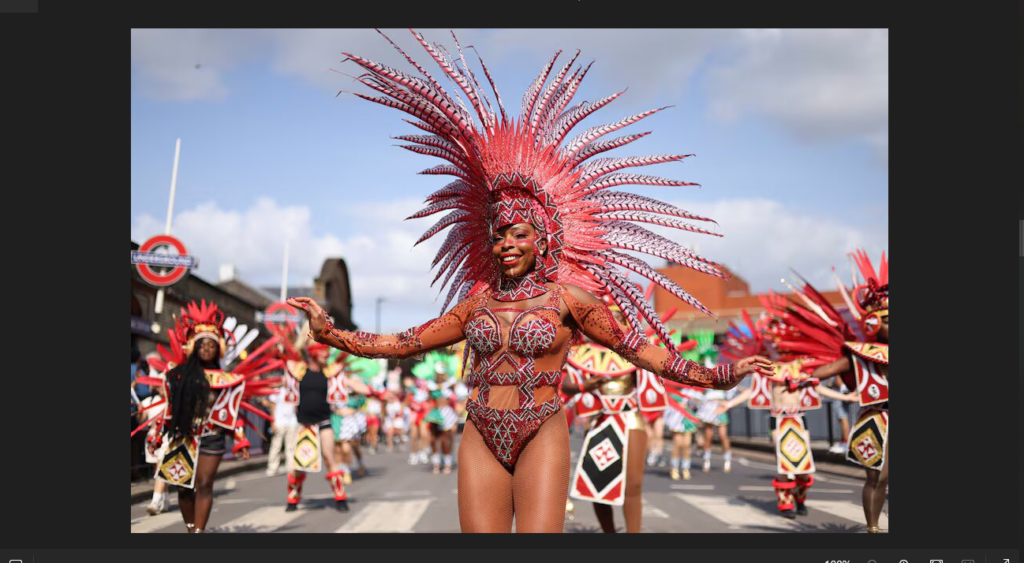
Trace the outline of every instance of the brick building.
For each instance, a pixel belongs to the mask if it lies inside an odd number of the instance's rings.
[[[724,266],[720,269],[729,277],[725,280],[705,274],[683,266],[672,265],[657,270],[674,281],[713,312],[718,317],[718,322],[698,311],[657,285],[654,292],[654,307],[660,316],[675,306],[678,310],[668,324],[670,328],[680,329],[684,334],[698,330],[712,330],[719,335],[724,334],[728,329],[730,320],[739,321],[742,310],[746,309],[755,320],[764,310],[759,300],[759,294],[751,293],[747,281]],[[846,305],[838,291],[822,291],[822,295],[837,309],[844,309]],[[776,291],[781,295],[787,295],[789,291]]]

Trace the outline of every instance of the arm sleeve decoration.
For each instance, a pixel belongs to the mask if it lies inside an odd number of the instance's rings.
[[[607,307],[599,301],[586,304],[580,303],[567,290],[563,294],[570,312],[583,332],[594,341],[609,348],[633,364],[665,378],[679,383],[706,388],[731,388],[736,382],[733,364],[723,364],[711,369],[688,360],[665,348],[654,346],[642,332],[632,331],[624,332]]]
[[[459,304],[446,314],[421,325],[393,335],[379,335],[361,331],[357,332],[349,332],[334,328],[329,320],[320,334],[314,335],[314,339],[318,342],[332,346],[354,355],[369,358],[405,359],[435,349],[445,347],[463,340],[464,336],[463,327],[477,299],[469,299]]]

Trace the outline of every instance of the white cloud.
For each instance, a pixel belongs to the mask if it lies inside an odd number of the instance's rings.
[[[735,119],[747,113],[762,116],[783,126],[799,139],[810,142],[859,139],[869,144],[886,164],[888,153],[888,30],[751,30],[740,34],[735,57],[731,62],[714,67],[709,71],[708,86],[713,112],[724,119]]]
[[[260,198],[245,210],[224,210],[212,201],[177,213],[172,226],[172,233],[186,245],[190,253],[200,258],[200,266],[196,270],[196,274],[213,283],[218,282],[219,266],[223,264],[235,264],[242,279],[253,285],[280,285],[285,239],[290,241],[289,265],[291,285],[309,285],[313,277],[319,273],[323,258],[342,253],[343,242],[333,235],[315,235],[310,228],[310,209],[305,206],[280,206],[269,198]],[[143,213],[132,222],[131,237],[138,243],[163,231],[164,221]]]
[[[850,275],[846,253],[861,247],[875,258],[888,248],[888,230],[868,230],[859,226],[843,224],[790,209],[780,202],[764,199],[731,199],[707,203],[675,202],[679,207],[717,221],[722,238],[689,233],[663,228],[652,229],[684,245],[696,245],[696,251],[704,257],[724,265],[749,283],[751,291],[757,293],[771,289],[782,290],[780,278],[792,279],[791,267],[817,287],[832,288],[834,284],[831,272],[833,265],[844,279]]]
[[[397,331],[437,316],[442,300],[435,300],[438,290],[429,288],[431,278],[430,263],[444,237],[443,233],[413,249],[413,244],[433,222],[428,219],[405,222],[404,218],[423,207],[419,199],[374,203],[358,203],[344,206],[340,214],[352,235],[346,236],[314,232],[310,226],[311,210],[305,205],[283,206],[268,198],[260,198],[245,210],[226,210],[211,202],[177,213],[171,230],[201,262],[195,273],[210,282],[217,284],[220,264],[234,264],[240,278],[253,286],[280,285],[285,239],[289,241],[289,283],[294,286],[308,286],[319,273],[325,258],[344,258],[349,270],[356,322],[365,328],[374,325],[374,301],[379,296],[385,297],[383,330]],[[143,213],[132,221],[131,238],[140,243],[152,236],[163,232],[164,220]]]
[[[391,333],[436,317],[444,297],[428,285],[434,276],[429,264],[448,230],[415,248],[413,244],[433,223],[432,218],[403,221],[423,206],[419,199],[345,204],[340,213],[350,235],[344,236],[314,232],[310,225],[311,209],[306,206],[285,206],[263,197],[244,210],[225,210],[210,202],[177,214],[172,230],[202,262],[196,274],[216,284],[220,264],[235,264],[242,279],[253,285],[279,285],[285,238],[290,241],[289,278],[292,285],[310,285],[326,258],[343,257],[348,265],[356,323],[373,331],[376,297],[383,297],[382,330]],[[717,238],[658,228],[653,229],[683,244],[697,243],[697,252],[726,266],[749,282],[753,292],[782,288],[778,278],[791,277],[788,268],[793,267],[813,283],[830,289],[833,264],[843,276],[849,276],[845,254],[855,248],[865,248],[873,258],[887,247],[887,232],[870,232],[796,212],[773,200],[745,199],[698,203],[676,202],[680,207],[717,220],[725,237]],[[137,243],[163,231],[163,221],[149,215],[139,215],[132,223],[131,236]],[[663,265],[661,259],[642,256],[657,268]]]

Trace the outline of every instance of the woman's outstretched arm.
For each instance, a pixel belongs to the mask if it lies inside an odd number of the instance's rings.
[[[611,349],[634,365],[676,382],[703,388],[732,389],[747,375],[757,372],[770,376],[774,373],[772,361],[758,355],[741,360],[735,364],[722,364],[714,368],[709,368],[683,358],[674,352],[662,347],[654,346],[643,333],[635,330],[624,332],[602,301],[588,292],[575,286],[568,285],[563,295],[570,312],[578,327],[591,339]]]
[[[391,358],[402,359],[454,344],[464,339],[463,328],[479,298],[470,298],[460,303],[443,316],[432,320],[424,324],[393,335],[378,335],[360,331],[352,332],[336,329],[326,316],[325,312],[314,300],[302,297],[287,300],[290,305],[302,309],[309,319],[311,337],[318,342],[329,345],[354,355],[369,358]]]

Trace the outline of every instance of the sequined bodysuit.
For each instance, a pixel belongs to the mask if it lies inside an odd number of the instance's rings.
[[[403,358],[451,345],[465,339],[472,351],[471,370],[465,381],[472,389],[466,408],[470,419],[495,457],[512,474],[519,455],[546,419],[562,407],[556,391],[561,382],[562,371],[575,333],[581,331],[593,340],[611,349],[635,365],[677,382],[708,388],[732,387],[735,383],[732,364],[710,369],[681,358],[665,349],[652,345],[643,333],[623,332],[605,305],[595,297],[578,290],[579,299],[565,286],[555,285],[537,298],[511,302],[494,301],[491,291],[463,300],[444,316],[395,335],[377,335],[361,332],[346,332],[331,327],[316,335],[317,340],[358,356],[371,357]]]

